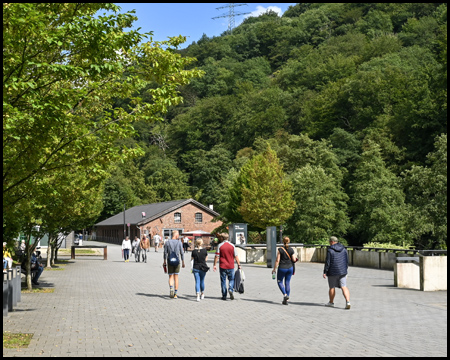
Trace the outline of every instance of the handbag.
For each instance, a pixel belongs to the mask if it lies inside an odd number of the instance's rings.
[[[204,271],[205,272],[209,271],[210,270],[210,266],[209,268],[206,264],[200,264],[199,266],[200,270]]]

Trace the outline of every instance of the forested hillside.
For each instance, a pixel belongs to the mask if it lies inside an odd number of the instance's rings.
[[[143,121],[134,124],[135,136],[126,141],[128,145],[136,144],[145,149],[145,156],[117,165],[105,186],[103,198],[104,208],[99,221],[132,205],[192,197],[207,205],[212,204],[227,222],[240,220],[235,194],[241,170],[250,159],[267,151],[268,143],[283,167],[285,179],[291,186],[295,209],[283,228],[294,242],[316,243],[333,234],[354,246],[373,241],[415,246],[419,248],[446,248],[447,226],[447,3],[407,3],[315,4],[303,3],[289,8],[280,18],[275,12],[248,18],[230,34],[209,38],[205,35],[180,52],[183,56],[198,58],[192,66],[206,73],[182,88],[183,104],[171,108],[164,121],[149,125]]]

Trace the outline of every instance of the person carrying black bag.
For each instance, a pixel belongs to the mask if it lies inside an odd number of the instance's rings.
[[[207,249],[200,247],[203,243],[203,239],[197,239],[195,242],[195,247],[193,251],[191,256],[192,266],[192,271],[194,275],[195,279],[195,285],[196,289],[197,301],[200,301],[200,299],[204,299],[204,294],[205,286],[204,281],[206,273],[209,269],[206,263],[207,259]]]

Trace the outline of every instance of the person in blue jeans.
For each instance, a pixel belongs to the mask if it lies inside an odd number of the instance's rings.
[[[203,243],[203,239],[197,239],[195,242],[195,247],[193,251],[191,256],[192,266],[192,271],[194,275],[195,279],[195,285],[197,298],[197,302],[204,298],[205,285],[204,281],[206,273],[209,269],[206,263],[207,259],[207,250],[201,247]]]
[[[35,254],[36,253],[32,253],[31,258],[31,268],[33,269],[37,269],[37,273],[36,274],[32,280],[32,283],[35,285],[39,285],[38,280],[42,273],[44,269],[42,265],[39,262]]]
[[[277,257],[272,273],[275,273],[278,265],[277,278],[277,283],[279,288],[283,295],[283,299],[282,304],[287,306],[290,294],[290,281],[292,276],[294,272],[294,268],[295,254],[294,249],[289,248],[290,239],[284,236],[283,241],[284,246],[278,249]]]
[[[231,300],[234,300],[234,296],[233,292],[234,286],[234,262],[238,263],[238,269],[242,268],[241,267],[240,262],[236,249],[234,245],[228,241],[228,234],[221,234],[221,242],[218,246],[216,250],[214,261],[213,270],[215,273],[217,270],[217,262],[219,262],[219,269],[220,275],[222,296],[222,300],[226,300],[227,296],[227,292],[226,281],[228,277],[229,287],[228,292]]]

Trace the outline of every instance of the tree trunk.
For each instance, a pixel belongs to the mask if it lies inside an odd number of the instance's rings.
[[[27,284],[27,288],[31,293],[32,289],[32,284],[31,279],[32,281],[31,274],[31,257],[29,253],[25,261],[25,267],[27,272],[26,279]]]
[[[47,266],[45,267],[50,268],[51,268],[51,243],[49,238],[49,241],[47,249]]]
[[[57,248],[56,243],[54,245],[52,242],[51,255],[51,263],[53,267],[55,264]]]

